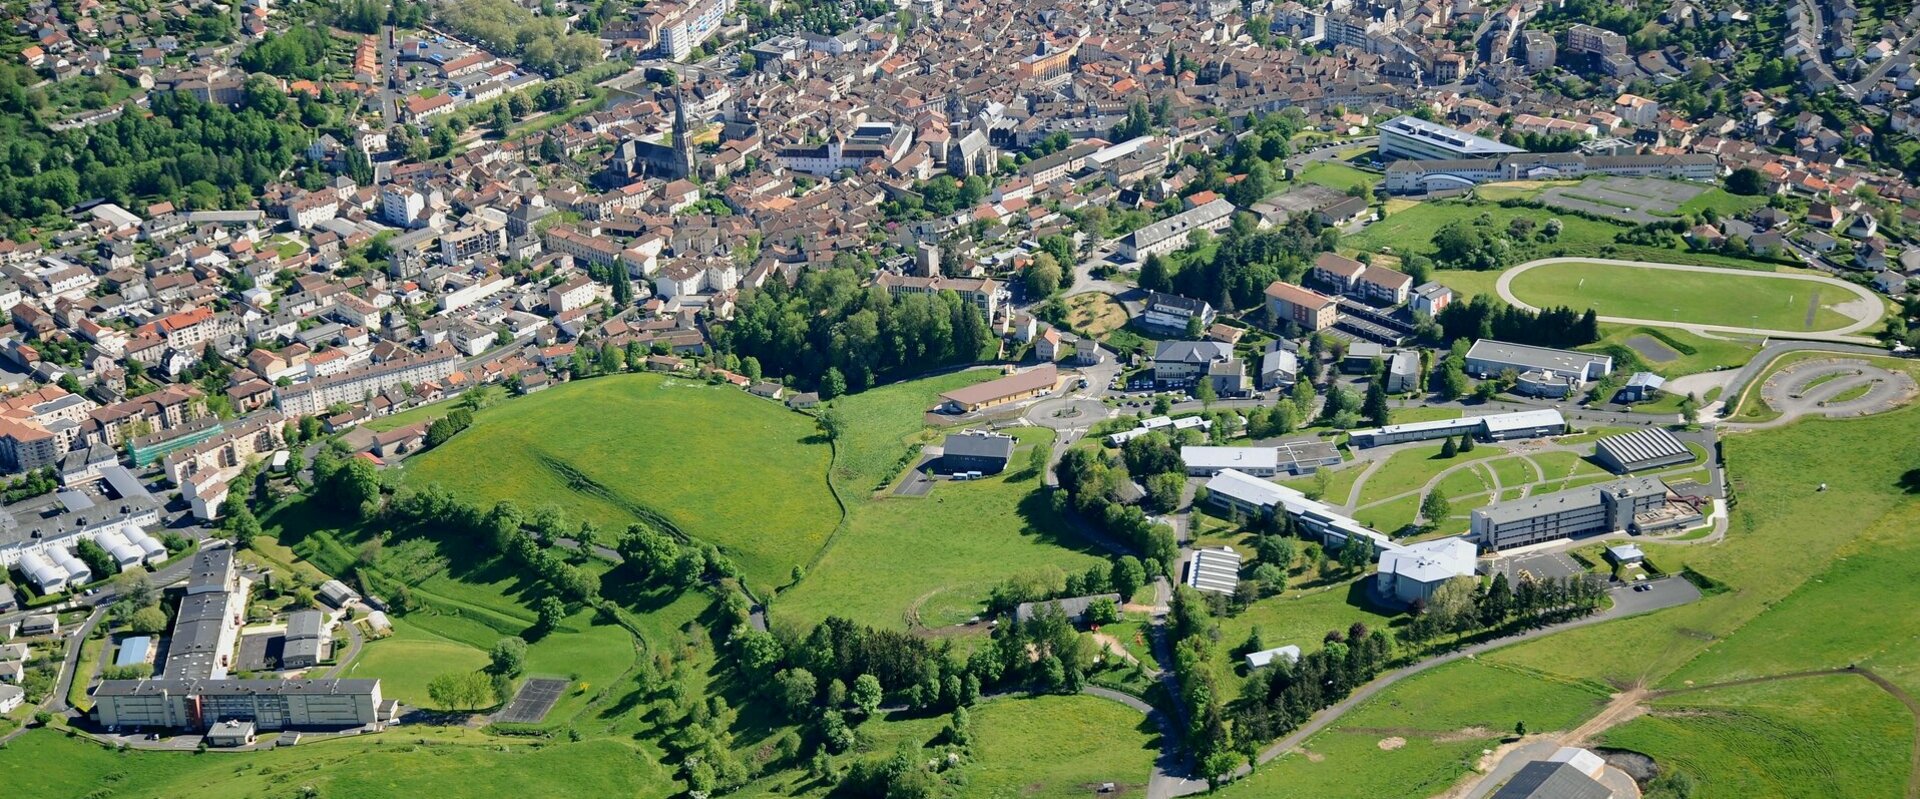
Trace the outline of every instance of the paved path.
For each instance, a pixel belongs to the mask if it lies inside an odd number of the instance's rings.
[[[1539,310],[1516,297],[1511,288],[1512,280],[1522,273],[1541,266],[1566,263],[1587,263],[1675,271],[1729,274],[1766,279],[1799,280],[1838,289],[1852,295],[1872,308],[1870,313],[1864,309],[1842,310],[1855,303],[1831,303],[1835,309],[1854,318],[1852,323],[1834,330],[1813,332],[1604,316],[1597,317],[1603,322],[1675,328],[1698,334],[1727,333],[1762,336],[1779,336],[1846,343],[1873,343],[1875,339],[1857,334],[1879,323],[1884,305],[1880,298],[1865,288],[1829,276],[1771,272],[1734,270],[1722,268],[1594,258],[1560,257],[1531,261],[1504,271],[1496,281],[1496,291],[1499,297],[1514,306],[1530,310]]]

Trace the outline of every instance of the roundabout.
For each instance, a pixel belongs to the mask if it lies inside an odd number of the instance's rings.
[[[1502,273],[1494,286],[1499,297],[1511,305],[1531,310],[1557,305],[1594,309],[1602,322],[1676,328],[1704,334],[1724,333],[1854,342],[1872,341],[1861,333],[1878,324],[1884,314],[1884,302],[1868,289],[1829,276],[1589,258],[1548,258],[1521,264]]]

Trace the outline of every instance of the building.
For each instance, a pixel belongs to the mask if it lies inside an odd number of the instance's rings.
[[[1645,558],[1644,554],[1637,544],[1621,544],[1607,547],[1605,551],[1605,557],[1611,562],[1618,566],[1625,567],[1643,564]]]
[[[922,277],[905,275],[889,272],[881,272],[874,277],[874,285],[886,288],[890,294],[897,297],[906,294],[936,294],[942,291],[952,291],[981,309],[987,321],[991,324],[1000,311],[1002,303],[1010,298],[1010,292],[998,282],[989,278],[955,278],[938,276]]]
[[[1509,369],[1523,376],[1532,373],[1563,375],[1581,383],[1598,380],[1610,374],[1613,368],[1613,359],[1609,355],[1556,349],[1482,339],[1475,342],[1465,356],[1465,371],[1480,379],[1496,377]]]
[[[1269,666],[1276,660],[1284,660],[1290,663],[1298,662],[1302,650],[1296,645],[1287,645],[1246,654],[1245,661],[1249,670],[1255,670]]]
[[[1382,160],[1410,159],[1415,160],[1444,160],[1486,157],[1525,152],[1522,149],[1471,134],[1443,125],[1411,116],[1402,115],[1379,125],[1379,155]]]
[[[851,134],[836,134],[826,142],[817,146],[784,148],[777,153],[776,160],[784,168],[815,175],[829,176],[842,170],[855,170],[870,162],[877,161],[890,165],[899,161],[913,146],[914,136],[911,127],[884,122],[870,122],[857,126]]]
[[[1289,388],[1297,382],[1300,369],[1298,354],[1276,347],[1262,354],[1258,386],[1263,390],[1269,390]]]
[[[1571,763],[1543,760],[1527,763],[1491,795],[1490,799],[1613,799],[1614,793],[1604,784]]]
[[[254,744],[258,728],[252,721],[228,720],[213,725],[205,734],[204,740],[208,747],[223,748],[237,748]]]
[[[1315,439],[1278,443],[1272,447],[1276,453],[1279,470],[1295,475],[1311,474],[1324,467],[1336,466],[1344,461],[1339,450],[1326,441]]]
[[[1357,539],[1366,542],[1376,551],[1393,545],[1388,537],[1291,488],[1229,469],[1221,471],[1207,482],[1209,502],[1228,513],[1248,517],[1284,513],[1293,519],[1304,533],[1335,549]]]
[[[305,729],[339,729],[368,726],[383,721],[380,682],[374,679],[258,680],[169,678],[161,679],[103,681],[95,692],[95,718],[109,730],[142,729],[210,730],[220,723],[234,720],[251,722],[260,730]]]
[[[1398,305],[1406,302],[1413,291],[1413,281],[1408,275],[1385,267],[1376,267],[1330,252],[1317,255],[1310,273],[1319,283],[1338,293],[1383,305]]]
[[[24,690],[16,685],[0,683],[0,716],[10,714],[24,702]]]
[[[1567,29],[1565,50],[1571,54],[1599,56],[1626,55],[1628,42],[1623,35],[1587,24],[1575,24]]]
[[[1071,621],[1078,622],[1083,619],[1087,611],[1093,604],[1104,600],[1118,604],[1122,600],[1118,593],[1111,593],[1022,603],[1015,607],[1015,619],[1023,623],[1029,621],[1043,613],[1059,613]]]
[[[978,472],[983,475],[997,474],[1004,470],[1012,456],[1017,440],[1009,435],[970,430],[960,433],[950,434],[945,437],[938,470],[951,474]]]
[[[1189,476],[1212,476],[1223,470],[1231,469],[1257,477],[1269,477],[1279,473],[1279,457],[1276,449],[1271,447],[1182,446],[1181,457]]]
[[[1349,431],[1349,444],[1354,447],[1366,447],[1454,437],[1463,434],[1490,441],[1527,439],[1562,434],[1566,429],[1564,417],[1555,409],[1539,409],[1498,414],[1418,422]]]
[[[128,667],[153,664],[156,654],[152,638],[148,636],[131,636],[122,640],[114,661],[115,667]]]
[[[449,345],[444,343],[421,355],[400,357],[287,387],[275,386],[274,393],[275,405],[284,413],[297,416],[319,414],[335,403],[360,403],[368,398],[405,385],[415,386],[444,379],[460,368],[460,355]]]
[[[1623,434],[1604,437],[1596,441],[1595,459],[1603,466],[1617,474],[1642,471],[1691,462],[1694,458],[1692,452],[1679,440],[1664,428],[1648,427]]]
[[[1627,403],[1651,401],[1657,397],[1665,382],[1665,378],[1652,372],[1638,372],[1632,375],[1616,395],[1616,400]]]
[[[1153,372],[1156,385],[1163,387],[1181,387],[1194,385],[1199,378],[1207,374],[1214,363],[1234,360],[1232,347],[1224,343],[1209,341],[1163,341],[1158,344],[1153,359]]]
[[[246,587],[240,580],[234,565],[234,551],[229,547],[213,547],[197,554],[189,572],[186,593],[181,599],[160,671],[166,678],[180,680],[225,679],[233,665],[232,654],[239,630],[245,621]]]
[[[1410,299],[1412,311],[1433,317],[1450,304],[1453,298],[1453,292],[1449,287],[1435,282],[1430,282],[1416,287]]]
[[[325,615],[316,610],[301,610],[288,615],[280,666],[284,669],[298,669],[314,667],[329,657],[332,641],[328,633]]]
[[[1224,199],[1217,199],[1144,226],[1127,235],[1119,243],[1119,254],[1129,260],[1144,261],[1147,257],[1177,251],[1188,244],[1193,233],[1197,231],[1217,231],[1229,225],[1235,209],[1232,203]]]
[[[1719,157],[1709,153],[1593,155],[1577,153],[1526,153],[1497,157],[1432,160],[1405,159],[1392,162],[1387,166],[1384,186],[1390,194],[1418,194],[1465,189],[1486,181],[1574,179],[1595,175],[1712,181],[1720,175]]]
[[[1050,391],[1057,385],[1059,378],[1057,365],[1044,364],[1035,368],[991,381],[943,393],[940,408],[948,413],[969,413],[1011,402],[1037,397]]]
[[[1216,548],[1201,549],[1194,552],[1188,567],[1188,584],[1200,591],[1230,595],[1234,593],[1239,581],[1239,568],[1241,556],[1230,547],[1223,546]]]
[[[1194,329],[1192,320],[1198,319],[1198,330],[1203,331],[1213,324],[1216,314],[1212,306],[1207,302],[1178,295],[1149,291],[1139,322],[1144,326],[1155,331],[1178,335]]]
[[[1374,586],[1379,596],[1391,599],[1405,605],[1425,604],[1430,601],[1434,591],[1447,581],[1463,577],[1471,578],[1475,573],[1477,546],[1466,537],[1450,537],[1384,549],[1379,554]]]
[[[1188,416],[1175,419],[1167,416],[1158,416],[1145,419],[1134,429],[1111,434],[1107,438],[1108,445],[1116,448],[1123,446],[1126,442],[1153,432],[1162,430],[1172,433],[1189,429],[1196,429],[1203,432],[1211,430],[1212,421],[1202,416]]]
[[[1660,480],[1650,477],[1637,477],[1525,498],[1475,509],[1471,515],[1471,537],[1482,546],[1492,551],[1561,539],[1621,531],[1637,532],[1636,517],[1659,509],[1666,502],[1667,488]]]
[[[1333,327],[1338,320],[1338,303],[1331,298],[1305,288],[1281,281],[1275,281],[1265,289],[1269,315],[1275,325],[1291,323],[1308,332],[1320,331]]]
[[[607,173],[601,179],[603,183],[618,186],[646,178],[670,180],[691,178],[697,173],[694,151],[684,105],[684,97],[676,91],[673,95],[674,113],[671,138],[665,143],[649,138],[632,137],[621,140],[609,157]]]

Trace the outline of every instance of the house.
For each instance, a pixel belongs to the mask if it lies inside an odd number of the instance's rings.
[[[1212,306],[1207,302],[1178,295],[1155,292],[1149,292],[1140,321],[1143,326],[1155,331],[1178,335],[1204,330],[1213,324],[1216,314]],[[1199,320],[1197,327],[1192,323],[1195,319]]]
[[[969,430],[960,433],[950,434],[944,439],[938,470],[950,474],[978,472],[984,475],[997,474],[1004,470],[1012,456],[1017,441],[1012,436],[984,431]]]
[[[55,635],[59,633],[60,627],[57,616],[50,614],[39,614],[25,617],[21,622],[19,633],[23,636]]]
[[[748,386],[749,393],[768,399],[779,400],[783,398],[785,389],[783,385],[777,382],[763,381],[755,382]]]
[[[1162,387],[1182,387],[1194,384],[1199,377],[1208,374],[1214,363],[1234,360],[1232,346],[1220,342],[1206,341],[1163,341],[1157,346],[1153,360],[1154,383]]]
[[[24,690],[16,685],[0,683],[0,715],[10,714],[24,702]]]

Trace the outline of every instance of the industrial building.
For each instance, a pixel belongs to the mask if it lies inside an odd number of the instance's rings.
[[[1379,158],[1385,162],[1400,159],[1425,160],[1466,159],[1522,153],[1522,149],[1443,125],[1404,114],[1379,125]]]
[[[81,540],[92,540],[109,553],[120,569],[159,562],[168,556],[164,544],[142,530],[158,524],[161,503],[125,468],[117,464],[100,468],[101,481],[16,503],[0,514],[0,567],[15,567],[41,595],[55,594],[109,575],[96,575],[71,552]]]
[[[1637,477],[1525,498],[1475,509],[1471,515],[1471,537],[1486,549],[1499,550],[1561,539],[1621,531],[1637,532],[1636,517],[1658,511],[1666,504],[1667,486],[1657,478]]]
[[[164,729],[209,730],[219,723],[236,720],[250,722],[262,730],[301,729],[339,729],[370,725],[390,719],[391,707],[384,708],[378,679],[259,680],[167,678],[163,679],[103,681],[94,694],[96,721],[110,730],[139,729]]]
[[[1443,439],[1465,434],[1486,441],[1518,440],[1563,434],[1567,430],[1564,417],[1555,409],[1539,409],[1490,415],[1415,422],[1349,431],[1349,445],[1356,447],[1370,447],[1417,441]]]
[[[1604,467],[1617,474],[1641,471],[1686,463],[1693,461],[1693,455],[1680,440],[1663,428],[1650,427],[1623,434],[1605,437],[1596,441],[1595,459]]]
[[[1221,547],[1196,550],[1188,567],[1188,584],[1197,590],[1230,595],[1236,590],[1239,580],[1239,567],[1241,556],[1229,547]]]

